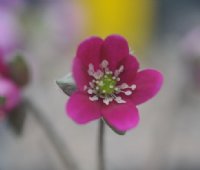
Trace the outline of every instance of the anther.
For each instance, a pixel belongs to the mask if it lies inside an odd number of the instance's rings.
[[[88,89],[87,93],[88,91],[88,94],[93,94],[93,90],[92,89]]]
[[[85,92],[87,90],[87,86],[85,84],[83,89],[84,89]]]
[[[93,96],[88,98],[92,101],[97,101],[98,99],[98,97],[97,96]]]
[[[109,64],[107,60],[103,60],[101,64],[102,69],[103,68],[106,68],[108,65]]]
[[[134,83],[132,86],[131,84],[131,89],[134,90],[136,89],[136,85]]]
[[[114,80],[117,78],[114,76],[111,78]]]
[[[126,91],[125,94],[126,95],[128,96],[132,94],[132,91]]]
[[[113,89],[115,87],[112,85],[110,85],[109,88]]]
[[[105,85],[104,84],[103,81],[100,81],[99,84],[101,86]]]

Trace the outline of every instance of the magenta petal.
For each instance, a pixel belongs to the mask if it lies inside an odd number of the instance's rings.
[[[76,123],[80,124],[84,124],[90,121],[97,119],[101,117],[100,110],[100,106],[99,102],[93,102],[89,100],[89,96],[81,92],[76,92],[74,93],[73,93],[68,102],[66,106],[66,109],[68,114]]]
[[[137,105],[138,105],[145,102],[153,97],[157,94],[161,87],[163,83],[163,77],[161,73],[155,70],[151,69],[145,69],[147,70],[140,71],[137,75],[135,81],[136,86],[137,86],[135,91],[133,93],[131,97],[133,102]]]
[[[82,42],[79,46],[78,51],[77,49],[77,54],[74,60],[73,64],[72,73],[73,71],[73,76],[75,80],[77,87],[82,91],[84,87],[84,85],[88,85],[89,81],[91,78],[88,74],[88,67],[90,63],[92,63],[96,70],[99,66],[100,62],[101,46],[103,42],[103,40],[97,37],[92,37]]]
[[[139,115],[138,111],[136,107],[131,101],[127,101],[127,103],[123,104],[121,104],[113,103],[108,106],[107,106],[102,109],[102,113],[103,117],[106,121],[111,126],[118,131],[124,132],[132,128],[136,127],[139,121]]]
[[[4,106],[3,104],[3,110],[6,112],[11,111],[13,109],[20,103],[21,99],[21,95],[20,90],[13,82],[8,79],[2,78],[0,78],[0,96],[5,97],[6,101]]]
[[[79,90],[82,91],[84,90],[84,87],[86,84],[87,86],[90,81],[91,77],[90,78],[87,72],[89,70],[85,69],[87,68],[83,66],[81,60],[79,58],[75,58],[73,62],[73,69],[72,71],[74,79]]]
[[[129,55],[129,56],[124,59],[126,60],[124,60],[122,65],[124,65],[124,70],[120,75],[121,83],[126,83],[130,85],[132,84],[135,79],[136,74],[139,68],[139,63],[137,59],[136,58],[136,57]]]
[[[103,44],[102,53],[102,59],[108,60],[109,62],[109,67],[112,71],[118,68],[120,63],[123,59],[129,55],[129,51],[128,42],[122,37],[118,35],[111,35],[106,38]]]
[[[88,69],[88,65],[91,63],[96,67],[94,68],[98,68],[101,61],[100,62],[101,56],[101,49],[103,42],[103,40],[101,38],[97,37],[91,37],[82,42],[79,46],[77,52],[76,57],[80,59],[82,63],[82,65]]]
[[[0,74],[5,77],[8,77],[9,75],[9,70],[5,63],[3,54],[0,49]]]

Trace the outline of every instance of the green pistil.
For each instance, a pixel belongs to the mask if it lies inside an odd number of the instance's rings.
[[[6,98],[2,96],[0,96],[0,105],[1,107],[4,103],[5,105],[6,99]]]
[[[111,74],[107,74],[103,76],[100,80],[97,86],[99,88],[99,92],[102,94],[106,95],[110,95],[114,93],[116,84],[117,84],[117,80],[115,78],[114,80]]]

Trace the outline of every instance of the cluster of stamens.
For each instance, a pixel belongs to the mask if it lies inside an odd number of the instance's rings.
[[[130,96],[135,89],[136,89],[136,85],[134,84],[130,86],[128,84],[124,83],[121,83],[119,86],[120,79],[119,75],[124,71],[124,66],[122,65],[116,70],[114,72],[109,70],[108,66],[109,64],[107,60],[103,60],[100,65],[100,70],[99,68],[96,72],[94,69],[94,65],[93,64],[89,64],[88,72],[89,76],[93,77],[93,80],[89,83],[88,87],[87,85],[84,86],[84,90],[90,95],[89,99],[92,101],[96,101],[100,99],[102,99],[104,104],[109,105],[110,102],[115,101],[118,103],[125,103],[127,102],[121,98],[123,97],[119,96],[120,93],[124,93],[126,96]]]

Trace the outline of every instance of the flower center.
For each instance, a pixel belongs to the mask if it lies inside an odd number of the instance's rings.
[[[99,87],[99,93],[106,95],[110,95],[114,93],[116,84],[117,84],[117,80],[115,78],[114,80],[111,74],[105,74],[100,80],[98,84],[97,85],[98,89]]]
[[[131,95],[134,90],[136,89],[136,85],[134,84],[130,86],[128,84],[124,83],[123,83],[119,85],[120,78],[119,75],[124,71],[124,67],[123,65],[113,72],[109,70],[108,66],[109,64],[107,60],[103,60],[101,64],[100,65],[100,69],[99,69],[96,71],[94,71],[94,66],[93,64],[89,64],[88,74],[93,77],[93,79],[90,83],[89,81],[89,86],[85,85],[84,88],[90,96],[89,99],[92,101],[96,101],[100,99],[102,99],[105,104],[107,105],[114,100],[115,101],[118,103],[125,103],[127,102],[121,98],[120,93],[124,93],[127,96]]]

